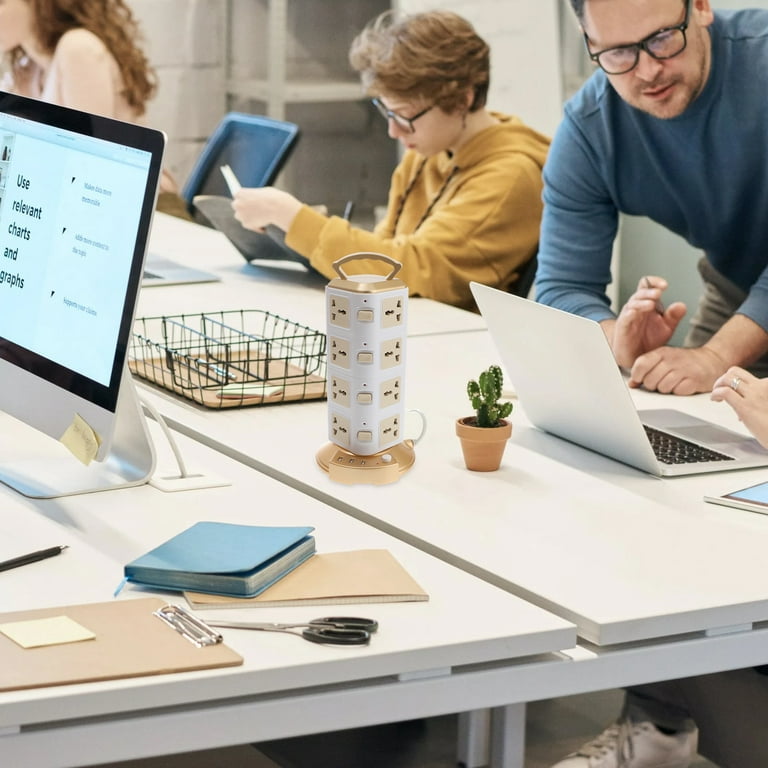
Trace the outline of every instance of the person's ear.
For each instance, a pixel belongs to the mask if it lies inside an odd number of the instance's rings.
[[[709,0],[693,0],[692,5],[692,13],[696,13],[700,26],[707,26],[711,25],[714,19],[714,14]]]

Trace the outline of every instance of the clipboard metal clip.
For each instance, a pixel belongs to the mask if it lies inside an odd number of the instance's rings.
[[[217,644],[223,642],[223,636],[204,622],[177,605],[169,604],[153,612],[155,615],[197,647],[203,647]]]

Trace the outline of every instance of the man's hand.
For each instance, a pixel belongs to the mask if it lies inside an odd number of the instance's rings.
[[[650,390],[681,395],[710,391],[718,378],[732,365],[747,365],[759,359],[768,350],[768,334],[750,318],[736,313],[700,348],[683,348],[661,347],[641,355],[632,364],[630,372],[630,386],[642,386]]]
[[[636,291],[628,300],[614,323],[611,344],[615,357],[619,365],[628,370],[632,368],[638,358],[644,354],[661,347],[669,341],[687,310],[685,304],[677,302],[664,309],[661,300],[662,293],[668,286],[667,281],[658,276],[642,277]]]
[[[638,357],[631,368],[629,386],[634,387],[641,387],[666,394],[689,395],[701,392],[709,392],[717,379],[727,367],[727,363],[706,345],[698,348],[661,347]]]

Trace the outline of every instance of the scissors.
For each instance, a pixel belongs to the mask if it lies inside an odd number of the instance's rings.
[[[289,623],[249,622],[232,621],[228,622],[220,621],[205,621],[208,625],[218,627],[248,629],[266,631],[283,632],[301,637],[311,642],[322,644],[349,645],[359,645],[368,644],[370,637],[378,628],[378,622],[371,619],[359,617],[338,617],[330,616],[311,620],[307,622]],[[293,632],[292,629],[305,628],[300,632]]]

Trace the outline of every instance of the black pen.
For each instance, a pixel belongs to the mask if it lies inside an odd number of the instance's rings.
[[[665,308],[663,303],[658,299],[655,304],[655,309],[658,314],[663,315],[665,314]],[[647,276],[642,277],[645,288],[650,288],[656,287],[651,284],[651,283]]]
[[[69,545],[61,545],[37,551],[4,561],[0,563],[0,571],[8,570],[17,567],[32,563],[58,555]]]

